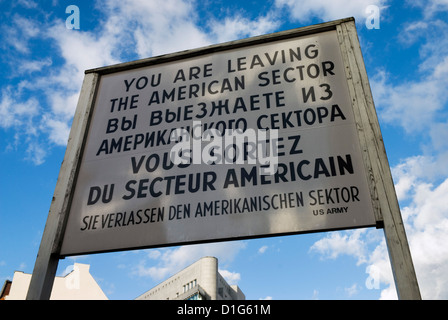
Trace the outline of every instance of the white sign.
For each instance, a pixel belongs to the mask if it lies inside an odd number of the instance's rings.
[[[226,50],[109,74],[101,76],[60,254],[67,255],[218,240],[373,226],[375,221],[359,140],[337,34],[335,30],[290,39]]]

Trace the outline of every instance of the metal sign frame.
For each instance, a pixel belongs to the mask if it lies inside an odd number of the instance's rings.
[[[61,248],[85,145],[101,76],[112,73],[184,59],[244,47],[319,33],[332,30],[336,30],[339,43],[355,120],[357,125],[359,141],[368,183],[368,187],[377,226],[384,230],[399,299],[420,299],[420,293],[404,228],[378,121],[357,35],[354,19],[349,18],[330,22],[252,38],[141,60],[86,71],[66,151],[59,175],[41,243],[34,268],[27,299],[49,299],[59,259],[63,258]]]

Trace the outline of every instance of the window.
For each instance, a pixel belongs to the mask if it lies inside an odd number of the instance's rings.
[[[187,299],[188,300],[204,300],[204,299],[201,294],[197,292],[198,293],[196,293]]]
[[[184,293],[192,289],[197,286],[197,279],[194,279],[183,286],[183,293]]]

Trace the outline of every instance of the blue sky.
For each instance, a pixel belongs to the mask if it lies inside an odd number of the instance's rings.
[[[1,31],[0,77],[0,282],[11,279],[15,270],[32,272],[64,152],[84,73],[87,69],[289,29],[351,16],[355,16],[361,46],[390,163],[423,299],[448,299],[448,142],[448,2],[444,0],[430,1],[344,0],[200,1],[173,0],[77,1],[0,1]],[[249,299],[395,299],[396,295],[382,229],[360,229],[348,231],[322,233],[147,250],[140,250],[66,258],[59,263],[58,275],[75,262],[91,264],[90,271],[110,299],[133,299],[174,273],[205,255],[218,256],[222,274],[232,283],[237,283]],[[79,6],[80,26],[79,30],[66,28],[66,8],[70,5]],[[376,5],[380,10],[380,29],[370,29],[365,25],[368,5]],[[368,284],[374,278],[379,281],[373,287]]]

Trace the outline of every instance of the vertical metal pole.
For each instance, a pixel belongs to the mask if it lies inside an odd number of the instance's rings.
[[[85,75],[67,146],[63,162],[61,166],[54,194],[43,235],[36,260],[27,296],[27,300],[46,300],[50,299],[53,284],[58,264],[60,258],[59,254],[65,226],[67,219],[78,169],[81,159],[84,142],[89,121],[98,81],[98,74],[94,73],[90,73]]]

